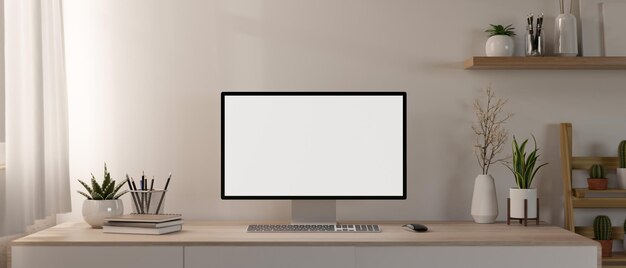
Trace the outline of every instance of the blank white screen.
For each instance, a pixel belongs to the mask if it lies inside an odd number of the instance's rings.
[[[403,197],[403,96],[397,95],[226,95],[224,101],[224,171],[224,195],[228,197],[245,196],[388,196]]]

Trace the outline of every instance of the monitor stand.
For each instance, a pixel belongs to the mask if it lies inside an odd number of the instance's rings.
[[[336,225],[336,200],[292,200],[291,220],[291,224],[329,224]]]

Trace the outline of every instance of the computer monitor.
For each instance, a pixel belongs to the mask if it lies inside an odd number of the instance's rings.
[[[335,200],[406,199],[406,92],[221,92],[222,111],[221,116],[222,137],[221,190],[221,199],[292,199],[292,222],[335,222]]]

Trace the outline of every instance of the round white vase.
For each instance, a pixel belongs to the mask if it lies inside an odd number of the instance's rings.
[[[626,168],[617,168],[616,171],[618,186],[618,187],[622,189],[626,189]]]
[[[514,52],[514,42],[512,37],[505,35],[494,35],[489,38],[486,43],[485,47],[486,55],[491,57],[506,56],[513,56]]]
[[[94,228],[102,228],[105,218],[110,217],[123,215],[123,201],[119,199],[114,200],[84,200],[83,205],[82,212],[84,220],[90,225]]]
[[[510,188],[510,216],[514,218],[524,218],[524,200],[527,199],[527,218],[537,218],[537,188],[527,189]]]
[[[498,215],[498,209],[495,185],[494,178],[490,175],[478,175],[475,180],[474,189],[471,207],[471,215],[476,223],[494,223]]]

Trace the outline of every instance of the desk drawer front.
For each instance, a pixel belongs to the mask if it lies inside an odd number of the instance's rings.
[[[173,268],[183,268],[183,247],[167,246],[12,246],[12,268],[31,268],[35,267],[58,268],[78,267],[101,268],[126,267]]]
[[[262,247],[250,246],[191,246],[185,248],[185,268],[279,268],[283,267],[288,268],[296,267],[301,268],[348,268],[355,267],[355,251],[354,247],[330,247],[298,246],[289,247],[279,246],[266,246]]]

